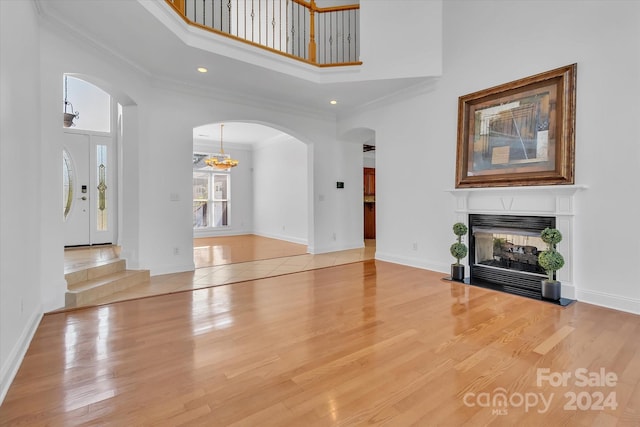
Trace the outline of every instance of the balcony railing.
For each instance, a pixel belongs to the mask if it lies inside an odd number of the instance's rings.
[[[329,66],[360,65],[359,56],[359,4],[322,8],[316,6],[315,0],[308,2],[301,0],[166,0],[188,24],[219,34],[252,44],[276,53],[322,67]]]

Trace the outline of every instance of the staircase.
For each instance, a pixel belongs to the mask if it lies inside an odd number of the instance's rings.
[[[65,278],[67,282],[67,291],[65,295],[65,308],[72,308],[81,306],[90,305],[103,298],[136,285],[149,282],[150,278],[149,270],[127,270],[125,260],[119,258],[119,248],[115,246],[107,246],[105,247],[69,249],[65,250]]]

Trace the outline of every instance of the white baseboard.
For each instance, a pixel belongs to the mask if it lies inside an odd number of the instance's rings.
[[[576,299],[579,301],[617,310],[640,315],[640,299],[631,298],[622,296],[595,291],[587,290],[577,289],[576,294]]]
[[[364,243],[356,243],[352,244],[338,245],[323,246],[317,247],[313,246],[308,248],[308,252],[312,254],[320,254],[341,251],[356,249],[360,249],[364,247]]]
[[[33,337],[38,327],[43,316],[43,311],[42,306],[38,306],[30,317],[25,326],[20,337],[9,354],[5,362],[2,366],[0,372],[0,404],[2,404],[11,384],[14,379],[27,351]]]
[[[421,258],[399,257],[395,255],[383,252],[376,251],[376,259],[379,260],[403,265],[442,273],[446,274],[450,272],[450,264],[445,265],[440,263],[427,260]]]
[[[233,229],[221,228],[219,229],[206,229],[202,230],[194,229],[193,238],[199,238],[227,236],[235,236],[255,234],[250,231]]]
[[[255,235],[262,237],[271,238],[281,240],[297,244],[308,245],[308,239],[304,239],[282,234],[263,233],[259,232],[254,232]]]

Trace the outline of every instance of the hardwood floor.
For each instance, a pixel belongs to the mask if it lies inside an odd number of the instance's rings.
[[[130,426],[335,426],[374,424],[392,426],[470,425],[541,426],[640,426],[640,317],[579,302],[564,308],[547,303],[442,280],[443,274],[377,261],[368,261],[235,284],[117,303],[45,316],[0,410],[0,425],[57,426],[97,425]],[[584,373],[598,376],[602,373],[607,381],[582,386]],[[567,385],[553,383],[564,375]]]
[[[223,236],[194,239],[194,262],[196,268],[208,267],[245,262],[303,255],[307,253],[307,245],[293,243],[281,240],[254,235],[239,235],[237,236]]]

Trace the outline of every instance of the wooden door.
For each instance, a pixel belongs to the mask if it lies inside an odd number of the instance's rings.
[[[375,168],[364,168],[363,174],[364,182],[364,195],[371,195],[375,196]]]
[[[363,173],[363,182],[364,192],[363,196],[364,214],[364,239],[376,239],[376,212],[375,189],[375,168],[364,168]]]
[[[376,239],[376,216],[375,212],[376,208],[375,203],[364,203],[364,239]]]

